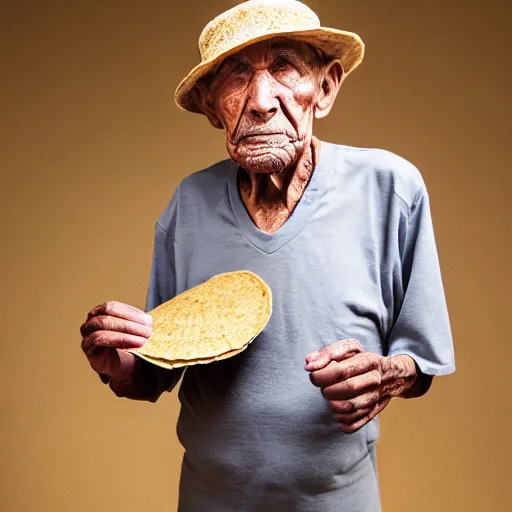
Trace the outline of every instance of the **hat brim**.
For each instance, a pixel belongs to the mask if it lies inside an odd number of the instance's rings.
[[[195,113],[202,113],[202,112],[194,97],[193,91],[195,84],[212,70],[227,57],[254,43],[278,37],[285,37],[311,44],[324,52],[327,56],[339,59],[343,67],[346,76],[357,67],[363,59],[365,45],[357,34],[330,28],[318,27],[320,28],[297,31],[269,33],[249,40],[228,50],[212,59],[204,61],[194,67],[178,86],[175,92],[175,100],[177,105],[184,110]]]

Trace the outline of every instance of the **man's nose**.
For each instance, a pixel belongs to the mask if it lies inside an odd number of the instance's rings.
[[[272,78],[266,71],[256,73],[253,77],[249,90],[249,98],[246,107],[249,116],[256,121],[263,122],[268,122],[278,112],[279,106],[279,102],[276,96],[274,86],[272,82]]]

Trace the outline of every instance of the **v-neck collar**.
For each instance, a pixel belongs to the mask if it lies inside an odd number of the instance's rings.
[[[274,234],[268,234],[257,227],[248,213],[239,193],[237,180],[238,164],[230,159],[230,165],[228,181],[228,190],[230,203],[239,228],[247,239],[256,247],[268,254],[275,252],[299,234],[306,225],[312,212],[315,200],[329,184],[334,166],[330,164],[334,150],[332,144],[321,142],[320,158],[312,174],[309,182],[292,214],[280,228]]]

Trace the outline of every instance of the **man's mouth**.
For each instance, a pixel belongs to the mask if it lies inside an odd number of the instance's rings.
[[[268,137],[272,136],[283,135],[282,133],[276,132],[259,132],[255,133],[249,133],[244,135],[239,139],[242,140],[255,138],[264,137]]]
[[[265,132],[263,133],[251,133],[244,135],[240,137],[239,142],[243,142],[245,144],[266,144],[270,145],[277,144],[281,144],[289,139],[286,134],[282,132]]]

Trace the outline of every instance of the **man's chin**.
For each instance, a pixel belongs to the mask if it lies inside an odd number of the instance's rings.
[[[238,164],[248,172],[264,174],[278,173],[281,172],[292,165],[295,159],[295,151],[291,152],[287,150],[279,148],[259,147],[261,148],[244,148],[240,151],[236,152],[232,157]]]
[[[279,173],[289,166],[281,159],[277,158],[273,155],[266,155],[264,156],[256,156],[240,159],[237,163],[248,172],[255,173],[266,174]]]

